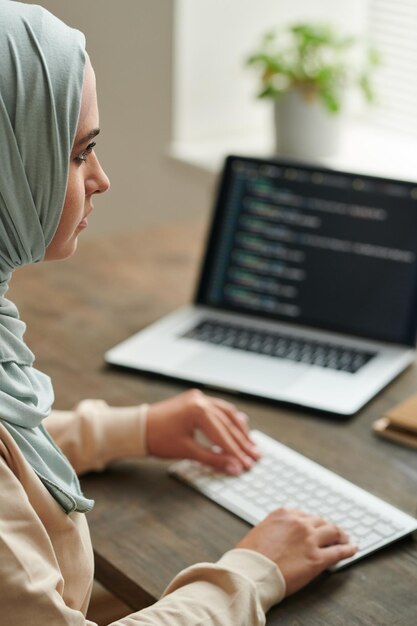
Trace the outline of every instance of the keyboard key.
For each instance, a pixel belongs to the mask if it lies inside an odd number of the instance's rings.
[[[349,518],[343,520],[343,529],[347,531],[349,531],[353,529],[357,526],[358,522],[355,520],[349,519]]]
[[[327,502],[334,507],[341,501],[341,496],[337,494],[331,493],[327,498]]]
[[[354,530],[354,533],[356,537],[363,537],[369,534],[369,528],[365,526],[361,525],[357,525]]]
[[[359,545],[362,550],[367,548],[371,546],[376,543],[380,542],[382,538],[381,535],[376,534],[378,533],[371,532],[371,533],[366,535],[363,539],[360,540]]]
[[[366,514],[361,518],[361,522],[366,525],[371,526],[373,526],[376,522],[378,518],[377,517],[377,516]]]
[[[323,517],[326,518],[330,515],[331,515],[332,509],[333,508],[326,503],[322,502],[321,501],[320,505],[317,510],[318,514]]]
[[[390,536],[396,533],[396,529],[393,526],[393,525],[382,522],[379,522],[379,523],[375,525],[374,530],[379,533],[380,533],[381,536],[386,537]]]
[[[347,500],[340,502],[337,507],[337,510],[343,513],[345,513],[350,510],[352,509],[352,503],[349,501],[345,501]]]

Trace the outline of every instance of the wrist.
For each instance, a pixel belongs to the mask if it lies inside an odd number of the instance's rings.
[[[146,418],[143,425],[144,431],[144,438],[147,454],[153,456],[157,456],[156,448],[155,443],[155,432],[154,425],[155,427],[156,407],[155,403],[148,406],[146,414]]]
[[[141,456],[146,456],[150,454],[148,445],[147,440],[147,427],[150,404],[144,404],[140,406],[139,419],[139,439],[142,443],[141,450]]]
[[[124,439],[126,440],[126,443],[132,450],[131,454],[138,457],[144,457],[149,453],[147,445],[147,421],[149,406],[148,404],[141,404],[141,405],[122,407],[109,407],[108,411],[112,418],[112,422],[117,425],[119,432],[125,431]]]

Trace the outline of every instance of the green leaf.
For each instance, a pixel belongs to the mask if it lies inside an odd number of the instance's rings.
[[[340,95],[333,91],[329,89],[323,89],[318,92],[326,108],[330,113],[335,114],[339,112],[341,108],[341,100]]]
[[[374,102],[375,98],[373,90],[368,75],[364,74],[360,76],[358,83],[367,102],[370,103]]]
[[[263,53],[258,53],[248,57],[247,61],[246,61],[248,65],[258,65],[264,70],[262,71],[267,71],[272,74],[275,73],[282,73],[286,74],[288,71],[288,69],[280,59],[276,57],[275,58],[267,54]]]
[[[279,97],[284,93],[283,91],[279,90],[270,84],[269,84],[258,94],[258,98],[266,99],[267,98],[275,99]]]

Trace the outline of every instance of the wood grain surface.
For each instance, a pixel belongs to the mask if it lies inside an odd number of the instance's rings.
[[[21,316],[28,324],[27,341],[37,356],[36,366],[53,377],[57,408],[68,409],[83,398],[103,398],[114,406],[161,400],[185,389],[186,385],[104,366],[103,355],[106,350],[174,308],[191,301],[203,247],[206,225],[197,220],[146,228],[143,232],[81,240],[77,254],[66,262],[44,263],[17,270],[8,295],[19,305]],[[95,550],[97,578],[135,610],[154,601],[179,570],[195,562],[216,559],[235,544],[249,526],[166,474],[167,463],[149,459],[119,462],[103,472],[86,476],[81,480],[85,494],[96,499],[96,506],[88,516]],[[351,421],[341,422],[306,411],[248,398],[216,393],[237,404],[251,416],[252,425],[411,514],[417,514],[417,455],[415,451],[376,438],[371,431],[372,421],[417,389],[417,368],[413,365]],[[415,626],[417,622],[417,547],[415,541],[407,539],[339,573],[323,576],[308,587],[270,611],[267,624],[318,626]]]

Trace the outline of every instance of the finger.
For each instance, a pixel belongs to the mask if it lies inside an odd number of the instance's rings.
[[[197,425],[212,442],[217,445],[226,453],[238,459],[244,468],[248,469],[252,467],[253,461],[240,447],[233,438],[229,431],[213,412],[208,412],[206,411],[199,416]]]
[[[269,516],[280,518],[284,515],[289,516],[293,519],[300,518],[304,521],[308,517],[308,514],[304,512],[294,508],[289,507],[285,506],[280,506],[272,510],[269,514]]]
[[[335,525],[326,523],[327,524],[322,525],[315,529],[315,533],[316,537],[319,547],[330,546],[334,544],[347,544],[349,539],[347,534],[340,528]]]
[[[220,420],[236,442],[244,452],[255,460],[259,459],[260,453],[258,449],[254,443],[239,429],[235,425],[224,413],[219,410],[215,410],[215,414],[219,420]]]
[[[341,544],[337,545],[331,546],[326,547],[321,550],[321,555],[323,559],[323,570],[328,568],[335,564],[339,561],[353,556],[358,552],[358,547],[350,544]]]
[[[311,527],[316,528],[329,523],[328,521],[317,515],[313,515],[304,511],[299,509],[294,508],[292,509],[286,509],[298,517],[302,518],[305,522],[311,526]]]
[[[249,426],[249,418],[246,413],[238,410],[234,405],[219,398],[211,398],[213,404],[217,409],[221,410],[240,432],[250,447],[245,449],[253,458],[258,459],[260,458],[261,454],[255,442],[251,436]],[[245,444],[240,443],[245,447]],[[239,441],[243,441],[240,438]]]
[[[310,515],[304,511],[296,508],[287,508],[286,510],[298,516],[303,518],[307,518],[311,516]]]
[[[212,398],[212,402],[216,407],[221,409],[235,424],[245,435],[249,436],[250,432],[249,425],[249,419],[246,413],[238,410],[234,405],[219,398]]]
[[[246,414],[238,410],[233,405],[222,400],[221,399],[213,398],[212,403],[215,408],[227,417],[227,418],[241,433],[244,438],[256,449],[256,444],[253,440],[250,434],[249,423],[249,419]]]
[[[203,448],[193,441],[190,441],[187,447],[186,457],[195,460],[212,467],[218,471],[237,476],[243,472],[244,468],[242,464],[235,457],[222,453],[217,453],[207,448]]]

